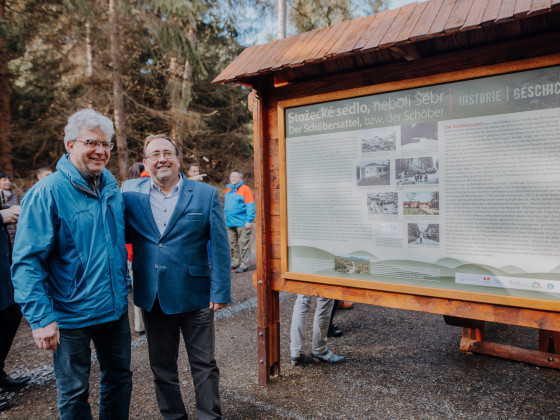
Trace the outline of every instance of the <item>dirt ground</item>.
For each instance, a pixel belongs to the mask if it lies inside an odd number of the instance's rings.
[[[335,321],[344,332],[343,337],[330,339],[328,347],[347,358],[341,365],[332,365],[307,363],[293,368],[289,362],[289,324],[295,295],[281,293],[281,374],[265,388],[257,384],[256,293],[251,280],[254,262],[248,273],[232,274],[232,291],[234,303],[216,315],[217,360],[221,371],[221,393],[223,414],[226,419],[490,419],[560,419],[560,372],[497,358],[465,354],[459,351],[460,328],[445,325],[441,316],[358,304],[353,309],[338,311]],[[0,419],[57,419],[56,391],[50,352],[38,350],[33,343],[28,323],[23,321],[7,361],[7,370],[11,376],[31,375],[31,384],[16,394],[9,408],[0,413]],[[146,338],[133,333],[132,368],[134,374],[130,419],[159,419],[148,360]],[[536,349],[538,340],[537,330],[494,324],[488,324],[487,340]],[[195,419],[194,394],[184,347],[179,362],[183,396],[190,417]],[[97,415],[99,373],[97,363],[93,363],[90,393],[93,413]],[[310,336],[311,322],[309,318],[308,332]]]

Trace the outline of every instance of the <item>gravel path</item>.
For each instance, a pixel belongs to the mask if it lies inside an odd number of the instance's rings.
[[[346,361],[336,367],[309,362],[293,368],[289,363],[289,324],[295,295],[281,294],[281,375],[264,388],[257,384],[256,293],[249,273],[233,274],[232,287],[234,303],[216,316],[217,359],[221,370],[221,387],[224,416],[228,419],[506,419],[560,419],[560,372],[492,357],[466,355],[459,351],[460,328],[445,325],[441,316],[358,304],[351,310],[338,311],[336,321],[345,334],[328,342],[331,349],[347,357]],[[32,377],[30,385],[16,394],[10,408],[0,413],[0,419],[57,419],[56,392],[50,354],[35,348],[28,324],[23,321],[7,361],[7,369],[11,376],[28,375]],[[131,412],[131,419],[159,419],[148,362],[146,338],[133,335],[132,365],[134,385]],[[536,330],[495,324],[487,324],[487,340],[531,348],[537,348],[538,335]],[[196,418],[193,389],[184,347],[179,360],[183,395],[190,418]],[[90,399],[95,415],[97,411],[99,371],[93,364]]]

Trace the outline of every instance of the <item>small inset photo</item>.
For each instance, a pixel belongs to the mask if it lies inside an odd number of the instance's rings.
[[[401,127],[401,147],[403,151],[427,149],[432,149],[437,150],[438,146],[438,122],[427,122],[425,123],[417,123],[409,125],[405,125]]]
[[[390,215],[398,215],[398,192],[384,192],[382,193],[367,193],[367,204],[368,214],[371,215],[385,214]]]
[[[418,158],[413,158],[395,159],[395,173],[397,185],[402,185],[417,184],[421,185],[430,184],[439,184],[439,162],[437,157],[420,157]]]
[[[349,273],[361,274],[362,273],[366,274],[370,274],[370,259],[366,257],[355,256],[351,255],[335,255],[334,264],[334,268],[336,272]]]
[[[403,193],[403,215],[418,215],[435,216],[439,215],[439,191],[412,191]]]
[[[423,246],[432,247],[439,246],[439,224],[428,224],[412,223],[408,223],[408,242],[409,246]]]
[[[365,130],[361,132],[362,153],[383,152],[396,151],[397,133],[398,127],[392,126],[394,127],[385,127],[369,130]]]
[[[357,181],[357,186],[390,185],[390,161],[388,160],[374,160],[360,161],[356,167]]]

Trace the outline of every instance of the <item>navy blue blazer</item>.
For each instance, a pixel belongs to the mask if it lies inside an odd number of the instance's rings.
[[[188,180],[184,175],[180,174],[183,180],[176,207],[164,232],[160,233],[153,217],[149,199],[151,183],[148,177],[123,182],[122,189],[125,205],[126,243],[132,243],[133,250],[134,303],[142,309],[151,310],[157,295],[164,314],[174,314],[188,312],[208,307],[210,302],[219,303],[231,303],[230,251],[223,211],[217,189],[202,182]],[[207,242],[211,241],[212,266],[209,265]]]

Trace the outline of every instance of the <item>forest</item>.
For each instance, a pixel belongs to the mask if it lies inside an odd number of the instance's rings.
[[[386,0],[355,1],[351,0],[104,0],[0,0],[0,171],[10,175],[20,193],[33,183],[34,169],[41,167],[55,169],[57,161],[64,152],[63,133],[68,116],[79,109],[91,107],[112,118],[115,123],[115,145],[108,168],[120,180],[125,179],[129,167],[142,159],[142,142],[148,134],[166,133],[178,144],[182,165],[197,161],[212,184],[222,184],[233,168],[243,171],[250,184],[253,171],[252,114],[248,106],[249,88],[237,85],[214,85],[210,82],[247,47],[283,36],[331,25],[355,17],[375,13],[387,7]],[[287,16],[281,24],[277,17],[279,13]]]

